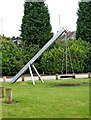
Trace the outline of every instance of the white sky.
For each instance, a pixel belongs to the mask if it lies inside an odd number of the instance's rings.
[[[82,0],[46,0],[47,5],[48,5],[51,21],[52,29],[55,34],[59,29],[59,13],[60,15],[60,22],[61,27],[65,27],[64,28],[69,30],[71,31],[75,31],[76,29],[77,13],[78,6],[78,2]],[[24,0],[0,0],[0,33],[2,36],[2,31],[4,35],[8,37],[17,36],[21,35],[20,34],[19,30],[21,29],[21,24],[23,13],[24,8],[23,3],[24,5]]]

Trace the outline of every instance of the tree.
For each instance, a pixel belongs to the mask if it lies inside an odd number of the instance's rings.
[[[80,2],[79,4],[78,17],[77,24],[77,28],[76,37],[77,39],[80,38],[83,40],[85,40],[91,43],[91,1],[89,2]]]
[[[31,44],[30,43],[39,45],[39,47],[41,47],[50,39],[52,35],[51,32],[50,17],[48,10],[47,4],[46,6],[44,2],[25,2],[24,7],[24,15],[22,21],[21,30],[21,34],[22,40],[26,42],[27,45]]]

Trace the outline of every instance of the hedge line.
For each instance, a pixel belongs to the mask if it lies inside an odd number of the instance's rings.
[[[5,75],[15,75],[30,59],[39,51],[39,47],[38,45],[30,44],[27,48],[23,42],[22,44],[17,46],[16,44],[8,40],[3,40],[1,41],[2,53],[2,74]],[[48,50],[44,52],[42,56],[39,58],[35,64],[35,65],[39,71],[40,72],[42,73],[43,71],[48,74],[62,73],[61,72],[63,67],[63,70],[64,74],[66,70],[65,63],[66,65],[65,60],[66,53],[65,46],[65,41],[62,42],[53,44]],[[73,66],[73,69],[75,73],[82,72],[87,72],[91,71],[91,44],[86,42],[87,41],[77,40],[69,40],[68,43],[70,50],[71,57]],[[71,72],[72,72],[72,70],[69,59],[68,57],[68,71]]]
[[[73,71],[76,73],[88,72],[91,71],[91,44],[90,44],[85,41],[83,41],[79,39],[80,40],[69,40],[68,43],[69,48],[67,54],[71,53],[70,54],[71,54],[71,60],[70,59],[69,55],[68,56],[68,58],[67,63],[68,61],[67,67],[70,74],[72,72],[72,68],[73,65]],[[61,42],[55,45],[54,48],[50,49],[50,50],[45,52],[42,57],[41,62],[41,68],[44,72],[48,74],[52,74],[64,72],[65,74],[66,70],[66,44],[64,40],[63,42]],[[71,63],[73,64],[72,65],[71,67]],[[70,49],[70,52],[69,51]],[[70,61],[73,61],[71,62]]]

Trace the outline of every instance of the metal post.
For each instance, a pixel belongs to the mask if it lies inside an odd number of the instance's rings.
[[[34,86],[35,84],[35,83],[32,71],[30,64],[28,65],[31,76],[31,78]]]
[[[68,45],[69,55],[70,60],[72,71],[72,73],[74,73],[72,61],[70,50],[69,46]]]
[[[3,18],[1,18],[1,31],[3,37]]]
[[[32,65],[36,73],[40,79],[42,83],[44,83],[43,79],[42,79],[34,65]]]
[[[67,38],[66,40],[66,75],[68,73],[67,69],[68,65],[67,67],[68,62],[68,58],[67,51]]]
[[[61,27],[60,15],[59,16],[59,30]]]
[[[64,60],[65,56],[64,58],[64,52],[65,52],[63,48],[63,56],[62,63],[62,67],[61,74],[65,73],[62,71],[64,71],[64,67],[63,69],[64,65]]]

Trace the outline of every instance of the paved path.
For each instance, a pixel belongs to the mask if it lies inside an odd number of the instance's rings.
[[[56,78],[56,76],[55,75],[52,75],[48,76],[42,76],[42,79],[45,80],[55,80]],[[88,73],[83,73],[85,74],[75,74],[75,77],[78,78],[88,78]],[[24,81],[28,81],[32,79],[31,78],[28,74],[26,77],[26,74],[24,78],[26,80]],[[6,82],[10,82],[12,79],[12,77],[6,77]],[[38,77],[36,76],[34,76],[34,80],[38,80]],[[20,77],[17,82],[20,81],[22,81],[22,78]],[[0,78],[0,82],[3,82],[3,78]],[[61,79],[59,74],[58,77],[60,79]],[[63,77],[62,79],[64,79]]]

